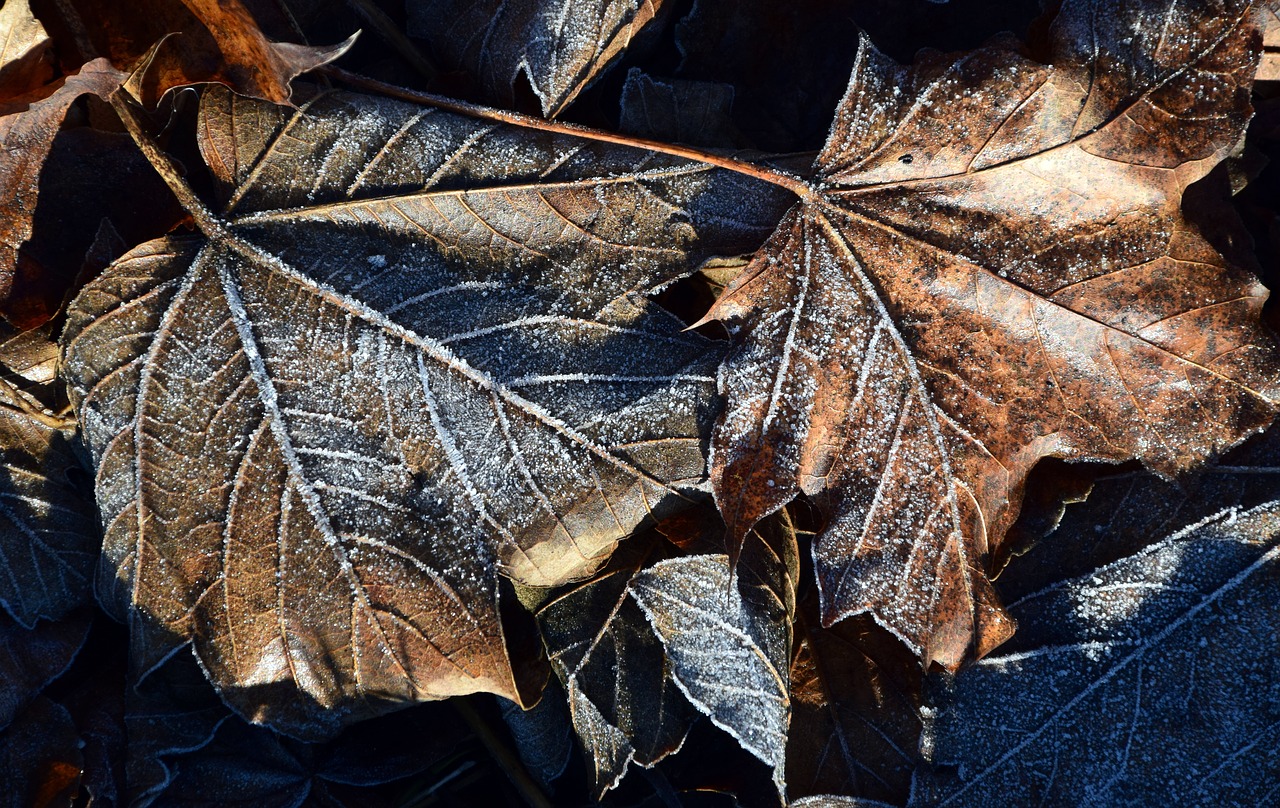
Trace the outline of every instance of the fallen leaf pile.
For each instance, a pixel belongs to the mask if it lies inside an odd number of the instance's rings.
[[[147,3],[7,0],[0,9],[0,515],[0,806],[335,805],[897,806],[1067,804],[1268,804],[1279,792],[1276,562],[1280,532],[1280,363],[1267,289],[1280,279],[1280,99],[1271,64],[1280,9],[1270,0],[1019,3],[834,0],[805,4],[572,0],[162,0]]]

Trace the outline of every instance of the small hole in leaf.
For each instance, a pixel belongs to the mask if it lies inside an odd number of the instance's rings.
[[[913,156],[910,154],[903,154],[898,158],[901,163],[910,165],[913,161]]]

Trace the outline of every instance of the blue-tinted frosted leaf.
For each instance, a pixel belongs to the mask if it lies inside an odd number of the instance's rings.
[[[1280,504],[1274,502],[1246,512],[1227,511],[1092,573],[1028,595],[1010,607],[1020,631],[1004,653],[978,662],[935,693],[936,716],[924,742],[934,764],[917,773],[914,806],[1064,804],[1147,805],[1266,805],[1280,793],[1280,666],[1275,651],[1280,625],[1280,567]]]

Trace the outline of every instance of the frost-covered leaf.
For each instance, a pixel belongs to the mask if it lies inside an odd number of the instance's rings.
[[[541,606],[536,614],[552,665],[566,690],[572,722],[591,768],[597,797],[619,784],[631,761],[648,768],[680,748],[697,714],[677,687],[662,645],[631,594],[631,585],[645,568],[664,556],[664,541],[655,529],[628,541],[618,551],[605,571]]]
[[[246,723],[230,713],[204,678],[190,653],[180,652],[129,690],[124,718],[128,737],[126,804],[139,808],[147,806],[237,805],[282,808],[323,801],[328,785],[372,786],[411,776],[425,769],[469,735],[455,711],[438,705],[424,705],[352,726],[327,743],[306,744]]]
[[[1179,482],[1165,480],[1149,472],[1137,471],[1102,473],[1093,483],[1084,500],[1067,504],[1056,529],[1011,561],[995,583],[1000,596],[1010,603],[1064,578],[1077,576],[1134,553],[1203,519],[1207,515],[1231,508],[1246,510],[1275,499],[1280,487],[1280,427],[1273,426],[1190,478]]]
[[[571,721],[563,690],[551,679],[544,688],[540,701],[527,711],[511,701],[499,699],[503,719],[511,734],[521,761],[533,776],[544,788],[563,774],[570,761],[573,751],[573,735]]]
[[[620,127],[622,131],[642,137],[719,148],[740,147],[744,140],[734,125],[730,114],[733,106],[734,88],[731,84],[678,80],[662,81],[633,67],[628,73],[621,95]]]
[[[1280,567],[1280,504],[1273,502],[1246,512],[1226,511],[1127,558],[1023,598],[1010,607],[1020,631],[1006,652],[970,667],[934,695],[936,717],[927,733],[933,766],[918,772],[913,804],[924,806],[960,805],[1091,804],[1266,805],[1280,792],[1280,669],[1275,651],[1280,627]]]
[[[789,808],[893,808],[893,804],[872,800],[833,795],[818,795],[797,800],[789,803]]]
[[[1257,6],[1247,0],[1126,5],[1067,1],[1049,30],[1042,64],[1004,40],[963,55],[923,54],[912,68],[899,67],[864,41],[809,192],[710,312],[734,330],[737,344],[721,375],[727,408],[712,443],[716,498],[735,538],[803,491],[818,504],[828,521],[813,550],[826,624],[867,612],[926,660],[955,668],[967,655],[982,656],[1011,635],[1012,627],[984,574],[984,561],[1015,519],[1027,471],[1043,456],[1119,461],[1137,458],[1164,475],[1184,471],[1268,425],[1274,414],[1280,368],[1272,337],[1258,320],[1266,292],[1249,270],[1225,259],[1181,213],[1182,192],[1236,146],[1250,117],[1249,92],[1258,56]]]
[[[632,593],[665,647],[671,666],[671,675],[691,703],[739,742],[741,746],[774,769],[774,782],[783,793],[786,738],[791,709],[788,677],[797,570],[793,539],[769,543],[752,533],[735,576],[726,555],[693,555],[664,560],[645,569],[631,584]]]
[[[56,620],[90,599],[90,579],[98,555],[99,535],[93,503],[73,448],[74,432],[43,422],[19,406],[17,397],[22,395],[6,385],[0,385],[0,567],[0,606],[24,628],[33,628],[38,620]]]
[[[515,100],[521,83],[527,80],[547,117],[555,117],[632,43],[641,30],[658,18],[666,0],[430,0],[407,0],[408,31],[428,42],[439,64],[451,70],[467,70],[494,101],[509,106]]]
[[[150,242],[125,256],[82,292],[72,306],[64,336],[67,378],[94,464],[107,544],[98,597],[122,618],[131,608],[165,634],[154,656],[189,638],[223,697],[244,716],[309,737],[400,703],[479,691],[519,698],[498,619],[498,571],[528,585],[551,586],[587,576],[649,515],[676,508],[704,486],[704,454],[719,350],[642,297],[691,270],[703,253],[761,233],[747,217],[769,210],[738,207],[739,182],[702,164],[480,121],[409,104],[342,93],[324,94],[289,115],[220,90],[205,94],[200,147],[230,199],[219,216],[188,200],[203,235]]]

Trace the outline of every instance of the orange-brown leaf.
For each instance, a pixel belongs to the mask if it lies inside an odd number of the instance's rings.
[[[127,85],[132,95],[151,107],[170,89],[209,81],[226,85],[240,94],[283,104],[291,102],[290,82],[298,75],[340,57],[351,45],[352,39],[334,46],[320,47],[269,41],[241,0],[96,0],[71,0],[95,49],[121,69],[138,69]]]
[[[814,548],[825,624],[868,612],[926,660],[952,667],[1001,643],[1013,628],[984,574],[984,562],[1016,516],[1026,475],[1040,457],[1114,461],[1138,459],[1161,474],[1176,475],[1269,424],[1280,389],[1274,342],[1258,320],[1266,293],[1248,268],[1230,264],[1180,211],[1182,192],[1223,158],[1243,134],[1260,46],[1258,6],[1245,0],[1223,0],[1211,14],[1195,3],[1175,2],[1161,12],[1066,2],[1049,35],[1047,65],[1002,41],[965,55],[926,54],[911,68],[897,66],[864,41],[809,193],[709,314],[735,329],[737,344],[721,378],[728,405],[713,442],[715,493],[735,537],[803,491],[828,518]]]

